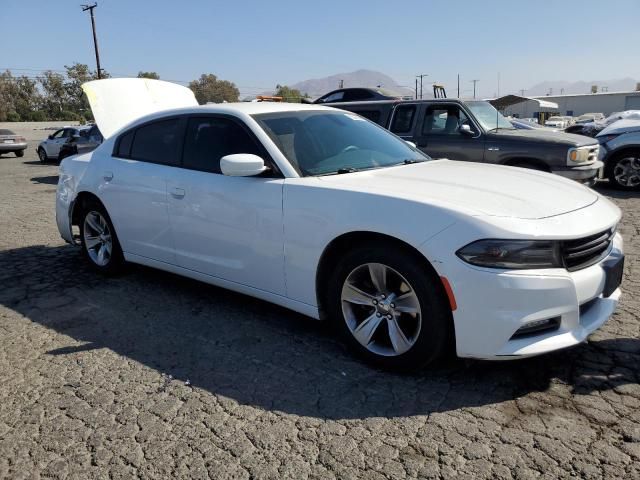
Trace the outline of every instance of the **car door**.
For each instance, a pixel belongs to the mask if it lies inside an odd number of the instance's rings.
[[[53,134],[48,137],[45,141],[43,146],[45,150],[48,157],[57,157],[60,149],[63,143],[68,139],[64,136],[67,129],[60,129]]]
[[[266,151],[245,124],[235,117],[223,115],[205,115],[189,117],[186,129],[182,166],[168,181],[170,223],[174,238],[177,264],[184,268],[247,286],[278,294],[285,294],[283,271],[283,227],[282,210],[283,178],[272,169],[268,175],[253,177],[233,177],[222,175],[220,168],[220,159],[228,154],[247,153],[259,155],[270,165],[270,159]]]
[[[436,103],[432,104],[425,104],[420,114],[420,120],[416,128],[415,141],[418,147],[433,158],[445,158],[456,160],[480,162],[484,161],[484,138],[479,128],[459,105],[454,103]],[[469,126],[470,132],[464,133],[459,128],[464,125]]]
[[[175,256],[172,232],[169,225],[167,191],[167,181],[179,171],[180,154],[182,149],[182,140],[186,118],[173,116],[151,121],[129,130],[118,137],[115,144],[113,155],[101,165],[101,174],[100,196],[112,220],[123,250],[128,255],[134,255],[170,264],[175,264]]]

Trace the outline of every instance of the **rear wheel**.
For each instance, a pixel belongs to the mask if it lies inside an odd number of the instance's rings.
[[[611,184],[616,188],[626,190],[636,190],[640,188],[640,151],[631,151],[616,156],[607,162],[607,176]]]
[[[380,367],[399,370],[413,370],[424,366],[436,360],[445,352],[451,332],[451,313],[436,274],[425,270],[413,255],[400,249],[383,245],[373,244],[347,253],[338,263],[330,281],[327,301],[328,311],[341,337],[359,356]]]
[[[23,157],[24,155],[24,150],[20,150],[15,152],[16,157]]]
[[[47,162],[48,158],[45,150],[41,147],[37,151],[40,162],[43,163]]]
[[[80,230],[83,253],[85,257],[93,268],[105,274],[112,274],[118,272],[124,264],[124,258],[115,230],[107,213],[105,208],[100,204],[96,202],[91,202],[83,208],[83,213],[81,217]]]

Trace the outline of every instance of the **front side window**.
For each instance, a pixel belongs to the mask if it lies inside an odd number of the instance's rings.
[[[422,131],[423,135],[462,135],[459,131],[459,127],[464,124],[468,125],[472,127],[466,114],[457,105],[448,105],[440,106],[441,105],[427,108],[424,119]]]
[[[175,118],[173,119],[161,120],[140,127],[136,129],[131,147],[130,158],[145,161],[170,165],[179,165],[179,148],[180,144],[179,131],[179,119]]]
[[[278,147],[291,164],[302,176],[313,176],[380,168],[426,160],[430,158],[386,130],[353,113],[318,111],[299,111],[262,114],[253,116]]]
[[[57,131],[50,137],[53,139],[57,139],[62,138],[63,135],[65,131],[66,130],[62,129]]]
[[[489,131],[499,129],[503,129],[514,130],[515,128],[508,120],[493,107],[490,103],[482,101],[471,101],[469,102],[465,102],[465,104],[471,112],[475,118],[485,130]]]
[[[395,133],[400,134],[407,133],[411,132],[416,109],[415,105],[407,105],[403,106],[399,106],[396,108],[390,130]]]
[[[350,90],[345,92],[344,97],[344,101],[358,101],[367,100],[373,98],[373,96],[368,90],[362,89],[356,89]]]
[[[215,173],[221,173],[220,166],[220,159],[227,155],[242,153],[260,155],[260,151],[256,143],[244,129],[236,122],[226,118],[206,117],[195,117],[188,120],[183,156],[183,167]]]

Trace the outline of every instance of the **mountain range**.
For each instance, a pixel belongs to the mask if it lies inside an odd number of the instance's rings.
[[[341,83],[345,87],[379,87],[393,94],[401,96],[414,96],[414,90],[408,86],[398,85],[394,79],[384,73],[371,70],[361,69],[351,72],[341,73],[321,78],[310,79],[298,82],[289,86],[307,94],[313,99],[340,87]],[[598,85],[598,91],[602,91],[604,86],[609,92],[620,91],[630,91],[636,89],[636,85],[639,80],[631,78],[582,81],[569,82],[561,80],[540,82],[525,90],[525,96],[543,96],[549,94],[555,95],[562,94],[573,94],[590,93],[592,85]],[[424,89],[425,98],[431,98],[431,82]]]

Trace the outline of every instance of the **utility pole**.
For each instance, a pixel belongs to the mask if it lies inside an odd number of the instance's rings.
[[[97,2],[92,5],[81,5],[83,11],[89,10],[91,20],[93,36],[94,46],[96,59],[97,69],[97,75],[98,79],[101,79],[101,70],[99,54],[97,39],[95,24],[94,11],[93,11],[97,6]]]
[[[344,80],[342,79],[340,79],[339,83],[339,87],[341,90],[344,86]]]
[[[525,89],[521,89],[519,90],[522,97],[524,97],[524,94],[526,90]]]
[[[472,79],[474,80],[469,81],[473,83],[473,97],[475,100],[476,96],[476,83],[480,81],[479,79]]]
[[[420,78],[420,99],[424,98],[423,97],[423,78],[428,76],[428,74],[419,74],[421,75],[416,75],[416,78]]]
[[[458,73],[457,78],[457,97],[460,98],[460,76]]]
[[[415,83],[415,98],[417,101],[418,97],[418,80],[416,76]]]

